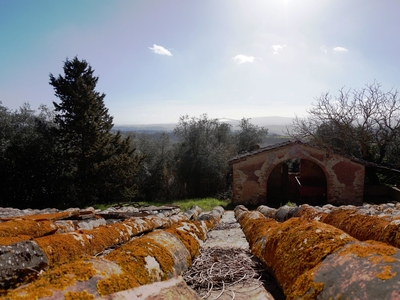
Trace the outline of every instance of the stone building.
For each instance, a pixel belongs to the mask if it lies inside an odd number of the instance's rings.
[[[362,205],[364,190],[365,166],[356,160],[331,152],[319,147],[297,141],[290,141],[258,149],[254,151],[239,155],[228,161],[233,169],[233,203],[248,205],[267,205],[273,207],[278,207],[290,201],[298,204],[307,203],[314,205],[322,205],[327,203],[335,205],[351,204],[356,205]]]

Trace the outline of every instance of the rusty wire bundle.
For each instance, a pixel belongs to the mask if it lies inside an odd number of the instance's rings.
[[[257,287],[263,284],[261,277],[265,276],[265,271],[260,262],[254,260],[252,255],[247,250],[239,248],[208,248],[203,250],[193,263],[190,269],[182,275],[187,284],[199,294],[203,299],[208,297],[212,291],[222,291],[216,299],[223,294],[225,289],[230,287],[239,283],[244,283],[249,284],[249,280],[257,284]],[[236,293],[232,292],[233,298]]]

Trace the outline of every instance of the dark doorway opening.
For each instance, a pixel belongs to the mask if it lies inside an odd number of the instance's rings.
[[[293,158],[276,165],[275,167],[268,177],[267,186],[267,200],[266,202],[268,206],[277,208],[288,203],[295,203],[299,205],[306,203],[312,205],[322,205],[326,204],[327,184],[325,174],[321,168],[315,163],[308,160],[297,158]]]

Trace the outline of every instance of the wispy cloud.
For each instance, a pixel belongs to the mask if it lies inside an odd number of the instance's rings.
[[[274,51],[273,54],[280,54],[280,53],[283,49],[284,47],[285,49],[286,45],[272,45],[271,47],[273,50]]]
[[[238,64],[249,63],[253,63],[255,59],[256,58],[252,56],[248,56],[240,54],[232,58],[234,62]]]
[[[168,50],[161,46],[154,44],[153,47],[149,47],[149,49],[153,51],[155,53],[161,55],[172,56],[172,53]]]
[[[333,51],[336,52],[343,53],[344,52],[348,52],[348,49],[347,49],[343,47],[337,47],[333,48]]]
[[[324,45],[320,47],[320,50],[325,53],[329,52],[328,51],[327,47]]]

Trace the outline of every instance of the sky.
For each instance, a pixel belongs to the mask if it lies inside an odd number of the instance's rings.
[[[48,76],[61,74],[64,62],[75,57],[85,60],[91,65],[99,79],[96,91],[107,94],[104,101],[116,125],[177,123],[182,115],[197,117],[205,113],[211,118],[238,119],[271,116],[294,117],[306,116],[318,96],[327,91],[336,96],[341,88],[361,88],[378,81],[384,90],[400,89],[400,17],[400,1],[386,0],[153,0],[0,0],[0,102],[10,109],[17,109],[27,101],[35,110],[42,104],[53,107],[53,101],[58,102]]]

